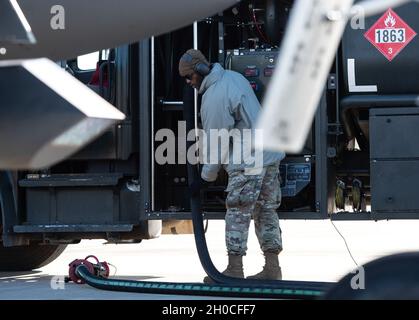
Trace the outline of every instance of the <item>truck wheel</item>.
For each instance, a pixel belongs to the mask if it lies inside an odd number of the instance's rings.
[[[54,260],[63,252],[67,245],[44,245],[32,244],[28,246],[7,247],[3,247],[0,242],[0,271],[27,271],[39,268],[48,264]]]

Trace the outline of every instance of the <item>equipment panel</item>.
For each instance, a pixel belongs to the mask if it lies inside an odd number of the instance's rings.
[[[248,79],[258,98],[261,101],[267,88],[269,82],[273,74],[278,54],[278,50],[268,49],[260,49],[256,50],[252,49],[244,50],[237,49],[227,52],[226,67],[228,69],[236,71],[244,75]]]
[[[301,163],[291,163],[287,164],[280,164],[281,185],[282,197],[293,197],[297,195],[300,191],[310,183],[311,179],[311,164],[307,163],[299,164]]]

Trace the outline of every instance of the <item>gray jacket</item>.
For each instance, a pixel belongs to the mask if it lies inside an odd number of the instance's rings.
[[[255,161],[256,151],[249,147],[249,140],[254,143],[255,128],[258,115],[261,110],[260,104],[250,84],[246,78],[237,72],[228,70],[224,70],[220,64],[216,63],[213,66],[209,75],[205,77],[198,92],[202,95],[201,116],[204,131],[207,137],[203,142],[211,148],[206,148],[207,152],[206,162],[203,166],[201,175],[204,180],[209,181],[215,181],[222,164],[228,173],[238,170],[247,170],[253,168],[261,170],[265,167],[279,162],[285,157],[285,153],[279,152],[260,151],[258,155],[263,157]],[[226,129],[233,133],[227,144],[220,143],[219,148],[212,148],[215,139],[211,139],[211,129]],[[215,162],[208,159],[218,159]],[[250,153],[245,151],[251,149]],[[241,156],[241,161],[237,161]],[[250,170],[254,173],[254,169]]]

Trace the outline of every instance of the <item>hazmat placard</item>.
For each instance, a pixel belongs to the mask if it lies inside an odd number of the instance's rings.
[[[415,31],[401,18],[391,9],[388,9],[386,13],[365,33],[365,37],[390,61],[392,61],[413,39],[417,35]]]

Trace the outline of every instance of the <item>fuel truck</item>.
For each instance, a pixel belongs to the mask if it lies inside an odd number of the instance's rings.
[[[43,266],[57,257],[67,245],[78,243],[82,239],[105,239],[112,243],[137,243],[160,236],[164,223],[191,219],[190,197],[186,164],[156,163],[156,150],[167,141],[155,138],[160,129],[169,128],[175,133],[174,139],[183,139],[185,133],[179,125],[184,119],[184,108],[193,108],[198,128],[200,103],[198,96],[192,106],[183,97],[185,82],[178,74],[178,62],[182,54],[190,48],[199,48],[211,63],[219,62],[223,67],[244,74],[261,102],[276,68],[282,68],[277,62],[290,13],[293,9],[294,0],[245,0],[231,8],[176,31],[113,48],[105,48],[88,56],[95,59],[86,64],[86,55],[59,62],[63,68],[127,116],[90,144],[63,161],[41,170],[1,172],[0,184],[2,240],[0,246],[0,271],[29,270]],[[419,177],[419,110],[418,105],[419,75],[419,3],[410,3],[367,18],[363,28],[347,26],[324,87],[324,91],[304,147],[299,153],[289,154],[280,164],[282,201],[278,214],[281,219],[379,220],[419,218],[419,199],[416,188]],[[216,183],[201,191],[201,202],[205,219],[224,219],[227,174],[219,174]]]

